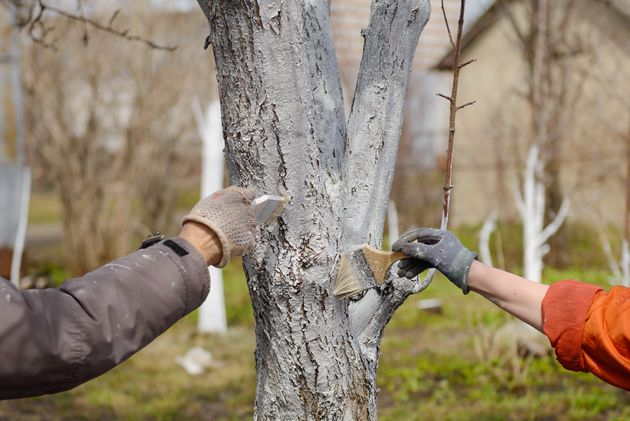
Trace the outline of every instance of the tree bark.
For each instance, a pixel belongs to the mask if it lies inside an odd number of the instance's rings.
[[[282,194],[291,200],[275,226],[263,227],[256,250],[244,259],[256,325],[256,353],[257,385],[255,418],[260,419],[376,419],[376,371],[383,329],[396,309],[413,290],[413,283],[397,278],[381,289],[372,290],[355,302],[334,298],[332,288],[340,253],[364,243],[380,246],[402,118],[403,105],[411,65],[420,32],[429,18],[429,0],[397,1],[374,0],[369,25],[363,33],[365,46],[350,118],[346,127],[340,82],[330,26],[329,1],[230,1],[198,0],[210,23],[209,42],[213,45],[222,110],[227,161],[233,183],[254,188],[258,193]]]

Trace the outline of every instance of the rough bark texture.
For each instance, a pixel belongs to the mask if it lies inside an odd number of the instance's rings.
[[[404,100],[410,68],[420,32],[429,18],[429,0],[398,1],[373,1],[370,22],[364,33],[364,54],[347,128],[330,26],[329,1],[230,1],[198,0],[210,23],[209,43],[213,44],[222,109],[226,154],[233,183],[255,188],[259,193],[282,194],[292,199],[276,225],[263,228],[257,249],[244,259],[256,323],[256,364],[257,370],[256,419],[293,420],[318,419],[376,419],[375,375],[383,329],[393,312],[413,290],[414,284],[397,278],[380,290],[371,290],[358,301],[339,300],[331,294],[340,252],[364,243],[380,245],[402,120]]]

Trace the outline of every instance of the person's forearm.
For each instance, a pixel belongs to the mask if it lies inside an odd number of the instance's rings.
[[[513,274],[497,269],[486,266],[476,260],[472,265],[468,274],[468,288],[480,294],[494,303],[498,306],[542,332],[543,326],[541,304],[549,286],[533,282]]]
[[[192,244],[180,237],[170,239],[116,260],[84,276],[67,282],[59,289],[21,291],[5,281],[0,286],[3,291],[3,302],[0,308],[0,356],[0,399],[8,399],[53,393],[69,389],[107,371],[143,347],[181,318],[199,306],[206,298],[209,288],[209,276],[205,259]]]

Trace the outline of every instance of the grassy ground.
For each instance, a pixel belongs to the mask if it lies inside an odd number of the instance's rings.
[[[538,359],[520,358],[512,351],[498,350],[489,344],[497,327],[510,319],[474,294],[465,297],[439,278],[427,291],[408,300],[399,310],[386,330],[379,370],[379,419],[385,420],[630,420],[630,395],[603,383],[589,375],[563,371],[552,357]],[[246,287],[238,266],[233,265],[227,269],[225,286],[231,330],[226,336],[201,336],[195,334],[195,314],[183,320],[140,353],[109,373],[72,391],[53,396],[0,403],[0,419],[33,420],[47,419],[90,420],[96,419],[155,420],[190,419],[235,420],[251,418],[255,391],[253,320]],[[200,346],[212,352],[220,367],[196,377],[187,375],[174,361],[176,355],[183,355],[191,346]],[[431,297],[444,299],[443,314],[428,314],[416,309],[417,300]],[[576,277],[602,282],[606,276],[601,273],[567,273],[549,272],[548,278]]]
[[[630,394],[603,383],[591,375],[564,371],[552,356],[537,359],[520,357],[513,348],[502,346],[498,332],[510,318],[473,293],[465,297],[441,278],[422,294],[410,298],[398,311],[385,331],[378,375],[379,388],[379,419],[385,420],[630,420]],[[255,387],[253,316],[243,275],[238,264],[233,263],[225,271],[225,290],[230,331],[226,336],[200,336],[195,333],[196,314],[180,322],[140,353],[110,372],[70,392],[39,398],[0,402],[0,420],[91,420],[95,419],[150,420],[200,419],[219,420],[252,419]],[[576,266],[569,270],[547,270],[544,278],[550,281],[569,278],[585,280],[606,285],[608,274],[603,271],[585,271],[578,267],[604,267],[595,246],[589,242],[595,236],[583,234],[584,239],[572,238],[570,247]],[[210,351],[220,366],[196,377],[190,376],[173,361],[193,346],[200,346]],[[31,201],[31,224],[59,224],[61,208],[52,194],[37,194]],[[417,302],[425,298],[441,298],[444,302],[443,314],[428,314],[417,309]],[[520,245],[519,226],[510,226],[502,228],[504,244]],[[505,256],[511,270],[518,271],[518,261],[522,251],[516,247],[506,249]],[[468,246],[475,247],[476,226],[457,232]],[[64,279],[66,275],[62,267],[51,262],[54,280]],[[193,193],[181,197],[183,208],[190,207],[197,199]]]

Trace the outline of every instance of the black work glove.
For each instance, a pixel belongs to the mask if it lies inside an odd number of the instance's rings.
[[[392,251],[401,251],[413,259],[406,259],[399,263],[398,275],[412,279],[427,268],[434,268],[438,270],[466,294],[469,292],[467,284],[467,276],[471,265],[478,255],[466,249],[452,232],[428,228],[419,228],[404,235],[393,244]]]

